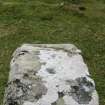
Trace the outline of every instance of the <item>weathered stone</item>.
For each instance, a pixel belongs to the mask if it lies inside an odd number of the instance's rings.
[[[71,44],[25,44],[20,47],[14,52],[13,57],[11,61],[10,68],[9,80],[5,91],[4,101],[3,105],[99,105],[97,93],[95,89],[95,85],[94,81],[90,78],[90,75],[87,67],[83,60],[82,56],[80,55],[81,51]]]

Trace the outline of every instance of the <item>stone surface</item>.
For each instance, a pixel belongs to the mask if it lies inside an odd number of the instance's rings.
[[[95,89],[95,85],[94,81],[90,78],[90,75],[87,67],[83,60],[82,56],[80,55],[81,51],[71,44],[25,44],[18,48],[17,48],[15,52],[13,53],[13,57],[10,64],[10,72],[9,79],[5,92],[4,100],[4,104],[2,105],[99,105],[97,93]]]

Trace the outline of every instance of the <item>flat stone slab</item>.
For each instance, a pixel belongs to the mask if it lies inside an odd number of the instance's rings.
[[[99,105],[98,96],[98,95],[95,89],[95,84],[93,80],[90,76],[87,66],[84,62],[82,56],[80,55],[81,51],[71,44],[25,44],[20,47],[16,49],[17,50],[13,53],[13,57],[10,64],[10,71],[8,83],[5,92],[4,101],[3,105]]]

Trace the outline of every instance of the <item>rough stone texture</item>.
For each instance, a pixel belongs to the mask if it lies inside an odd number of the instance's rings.
[[[17,48],[13,55],[10,66],[10,71],[9,80],[6,89],[4,99],[4,104],[2,105],[99,105],[97,93],[95,89],[95,85],[94,81],[90,78],[90,75],[87,67],[83,60],[82,56],[80,55],[81,51],[71,44],[25,44],[18,48]]]

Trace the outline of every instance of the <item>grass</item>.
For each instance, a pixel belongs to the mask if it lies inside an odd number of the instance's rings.
[[[8,75],[9,71],[10,70],[9,65],[13,51],[19,46],[24,43],[72,43],[82,50],[82,54],[89,68],[89,70],[92,76],[96,83],[96,87],[99,94],[100,100],[100,105],[105,105],[105,4],[104,0],[84,0],[79,6],[83,6],[87,9],[83,11],[78,10],[78,6],[79,5],[68,4],[70,5],[61,5],[63,1],[61,0],[29,0],[0,0],[0,105],[2,105],[4,90],[8,79]]]

